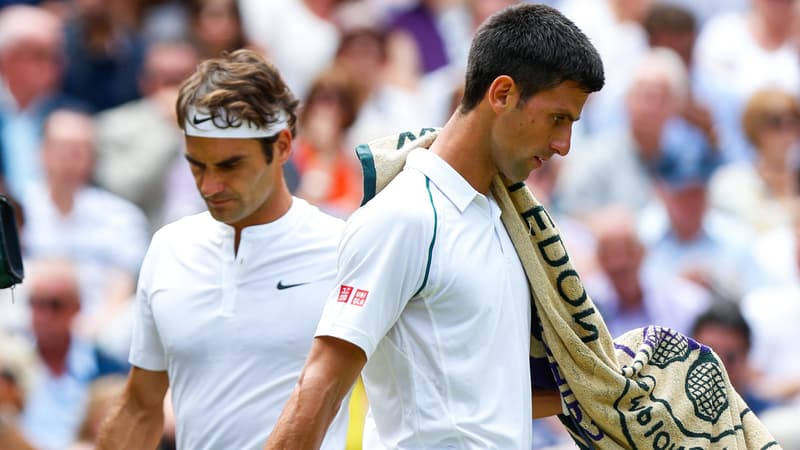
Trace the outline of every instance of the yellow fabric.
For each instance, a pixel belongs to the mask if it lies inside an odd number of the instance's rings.
[[[655,326],[632,330],[614,341],[573,268],[557,227],[543,207],[524,184],[509,184],[499,176],[494,179],[491,190],[502,211],[502,219],[523,264],[532,291],[533,325],[541,331],[542,339],[531,335],[531,357],[547,360],[560,392],[566,411],[560,418],[580,448],[613,449],[644,448],[673,449],[777,449],[781,448],[734,390],[723,365],[712,350],[670,329]],[[430,146],[436,136],[437,130],[425,129],[416,134],[405,133],[376,140],[358,150],[365,174],[365,193],[378,192],[401,170],[406,156],[413,148]]]
[[[359,377],[352,391],[348,407],[349,409],[349,418],[346,445],[346,450],[361,450],[365,416],[368,406],[367,398],[365,393],[362,379]]]

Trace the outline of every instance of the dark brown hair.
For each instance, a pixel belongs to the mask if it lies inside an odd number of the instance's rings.
[[[188,112],[192,106],[209,113],[218,127],[221,123],[223,128],[238,127],[245,121],[256,127],[265,128],[279,120],[278,111],[284,111],[288,118],[289,129],[294,136],[297,119],[296,110],[299,103],[284,81],[276,68],[257,52],[247,49],[241,49],[202,62],[191,76],[182,84],[176,104],[177,121],[180,128],[184,129]],[[274,138],[259,139],[265,147],[265,154],[269,163],[272,159],[272,143]]]

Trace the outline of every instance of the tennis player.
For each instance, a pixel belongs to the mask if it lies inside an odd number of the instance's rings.
[[[296,119],[297,102],[275,68],[253,51],[240,50],[216,59],[205,60],[182,86],[177,103],[177,119],[185,134],[185,155],[208,211],[170,223],[155,233],[142,267],[136,298],[137,313],[130,353],[132,369],[118,408],[101,430],[98,449],[155,449],[163,431],[162,404],[169,387],[175,414],[178,449],[256,449],[262,447],[301,372],[328,292],[333,288],[336,263],[336,247],[344,224],[289,193],[281,169],[289,158]],[[347,420],[345,408],[334,420],[323,448],[344,449]]]

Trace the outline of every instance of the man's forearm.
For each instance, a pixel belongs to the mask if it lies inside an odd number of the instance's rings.
[[[336,415],[343,401],[367,360],[363,350],[351,343],[333,337],[317,337],[313,341],[309,356],[299,378],[298,382],[269,437],[264,450],[315,450],[319,448],[330,424]]]
[[[541,418],[562,413],[562,405],[560,395],[557,390],[548,390],[534,389],[532,398],[533,406],[533,419]]]
[[[164,418],[163,409],[148,410],[137,407],[135,403],[130,401],[123,401],[120,407],[115,410],[104,423],[99,434],[96,450],[156,449],[163,434]]]
[[[320,447],[329,426],[339,410],[342,401],[350,388],[335,384],[327,380],[316,378],[312,376],[304,375],[299,380],[280,416],[265,446],[265,450],[315,450]]]

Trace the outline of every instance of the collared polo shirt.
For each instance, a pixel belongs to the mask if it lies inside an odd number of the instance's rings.
[[[478,193],[461,175],[434,153],[420,148],[409,153],[405,168],[387,187],[349,219],[340,244],[337,281],[323,313],[316,335],[333,336],[360,346],[368,357],[363,376],[376,427],[366,427],[364,442],[381,442],[377,448],[408,449],[531,449],[531,394],[529,368],[530,318],[530,292],[521,264],[501,221],[499,209],[493,198]]]
[[[309,351],[326,296],[333,286],[336,263],[336,246],[343,227],[343,221],[327,215],[300,199],[294,198],[290,210],[275,222],[243,228],[238,251],[234,253],[234,228],[213,219],[207,212],[185,218],[164,227],[156,233],[144,261],[137,291],[137,312],[129,362],[143,369],[168,372],[176,418],[178,449],[261,449],[294,387]],[[344,407],[329,431],[323,449],[344,449],[348,411]]]

